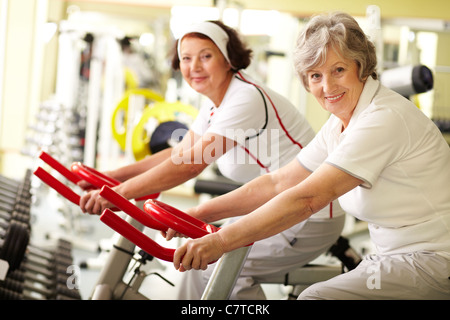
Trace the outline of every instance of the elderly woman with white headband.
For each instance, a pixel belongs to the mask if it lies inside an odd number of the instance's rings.
[[[190,26],[177,41],[172,65],[175,70],[179,69],[184,79],[193,89],[207,98],[192,126],[178,145],[171,149],[166,149],[136,163],[108,172],[113,177],[124,182],[113,189],[129,199],[167,190],[197,176],[213,161],[217,161],[218,168],[223,175],[237,182],[245,183],[262,174],[269,173],[286,164],[296,156],[303,147],[313,139],[314,133],[307,121],[288,100],[265,86],[257,83],[241,71],[249,66],[252,52],[244,44],[235,30],[218,21],[209,21]],[[255,244],[250,253],[233,292],[231,299],[265,299],[265,294],[258,283],[266,277],[286,273],[311,261],[330,248],[340,235],[344,224],[345,215],[337,203],[330,203],[314,218],[294,226],[282,233]],[[211,268],[203,274],[191,272],[180,290],[180,298],[199,299],[210,275]],[[80,207],[85,212],[99,214],[112,204],[98,195],[98,191],[91,191],[81,198]],[[203,212],[193,209],[187,212],[206,222],[214,222],[221,213],[221,206]],[[175,234],[171,229],[166,236],[169,240]]]

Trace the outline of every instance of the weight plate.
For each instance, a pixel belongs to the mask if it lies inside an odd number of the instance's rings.
[[[9,226],[5,235],[3,246],[1,252],[0,258],[4,260],[8,261],[10,270],[14,270],[19,268],[22,261],[24,257],[29,241],[29,231],[27,225],[18,221],[12,220]]]

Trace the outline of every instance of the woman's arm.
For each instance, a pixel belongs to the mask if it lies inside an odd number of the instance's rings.
[[[211,134],[207,134],[198,139],[194,133],[190,132],[179,145],[172,149],[170,156],[155,166],[141,174],[127,180],[112,189],[128,199],[132,199],[160,192],[169,189],[187,181],[195,177],[203,171],[207,166],[218,158],[230,148],[234,147],[234,141],[231,141],[219,135]],[[112,207],[111,203],[105,199],[99,196],[99,191],[95,190],[83,195],[80,200],[80,207],[83,212],[87,212],[93,214],[100,214],[106,208]]]
[[[150,169],[161,163],[170,157],[173,148],[168,148],[161,151],[151,155],[141,160],[131,164],[115,169],[104,172],[113,178],[122,182],[141,174]]]
[[[253,242],[267,238],[289,228],[298,223],[305,220],[335,199],[361,184],[361,180],[337,168],[325,163],[307,178],[300,183],[282,192],[241,219],[221,229],[217,232],[195,240],[189,240],[182,246],[176,250],[174,257],[174,267],[181,271],[192,269],[206,269],[209,262],[216,260],[223,254]]]
[[[188,210],[187,213],[205,222],[209,223],[226,218],[243,215],[254,210],[285,190],[292,187],[309,176],[311,172],[307,170],[299,163],[297,159],[294,159],[285,166],[271,173],[260,176],[245,184],[239,188],[219,197],[213,199]]]
[[[211,223],[223,219],[231,217],[240,216],[252,211],[285,190],[293,186],[303,180],[310,175],[310,171],[306,170],[296,159],[294,159],[285,166],[271,173],[264,175],[258,177],[238,188],[228,193],[203,203],[196,207],[188,209],[186,213],[194,217],[207,223]],[[175,236],[181,237],[183,235],[170,228],[167,232],[162,232],[162,234],[167,240],[171,240]]]

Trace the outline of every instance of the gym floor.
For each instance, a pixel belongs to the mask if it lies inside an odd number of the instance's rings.
[[[72,243],[72,253],[77,272],[77,283],[82,299],[90,299],[101,271],[106,262],[109,250],[117,240],[118,236],[115,232],[101,222],[97,216],[91,216],[82,214],[79,208],[61,197],[53,190],[42,184],[37,179],[32,181],[33,185],[34,199],[31,209],[32,221],[31,244],[44,247],[50,246],[60,238],[66,239]],[[177,293],[177,284],[182,274],[175,270],[171,263],[155,259],[141,267],[148,274],[138,291],[148,298],[154,300],[169,300],[176,299]],[[179,196],[163,193],[160,200],[182,210],[196,205],[198,198]],[[372,249],[370,241],[366,232],[362,232],[350,238],[351,246],[360,253],[366,253]],[[282,285],[273,284],[269,285],[262,285],[268,299],[278,300],[286,298],[290,288]],[[178,239],[167,242],[159,233],[152,230],[146,229],[146,233],[164,247],[176,248],[182,240]],[[323,255],[316,260],[317,263],[337,264],[340,262],[336,258]],[[123,277],[125,282],[131,278],[132,272],[130,272]],[[174,286],[163,280],[158,274],[176,285]],[[130,269],[134,266],[130,262]],[[351,225],[345,227],[352,229]]]

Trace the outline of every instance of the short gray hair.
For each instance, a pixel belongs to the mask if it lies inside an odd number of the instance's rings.
[[[360,27],[356,20],[347,13],[339,12],[332,12],[332,13],[313,16],[304,28],[299,34],[294,52],[294,66],[306,90],[309,90],[307,72],[311,69],[325,63],[328,48],[334,48],[336,52],[346,58],[353,59],[357,64],[359,68],[359,79],[362,81],[371,76],[375,79],[379,78],[376,71],[377,60],[375,47]]]

